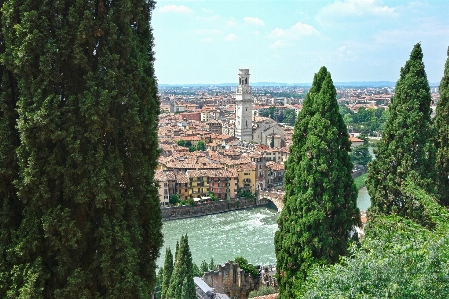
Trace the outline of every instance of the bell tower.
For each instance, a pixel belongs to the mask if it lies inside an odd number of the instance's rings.
[[[239,69],[239,84],[236,90],[236,106],[235,133],[235,137],[243,141],[252,141],[252,102],[253,104],[252,95],[252,89],[249,85],[249,69]]]

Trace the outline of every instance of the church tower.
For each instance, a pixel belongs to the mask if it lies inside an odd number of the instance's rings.
[[[252,90],[249,84],[249,69],[239,69],[239,84],[236,90],[236,106],[235,133],[235,137],[243,141],[249,141],[253,140],[252,135]]]

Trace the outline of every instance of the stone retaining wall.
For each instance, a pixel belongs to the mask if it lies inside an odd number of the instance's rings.
[[[264,199],[261,200],[255,199],[239,198],[241,199],[222,200],[214,202],[196,204],[193,206],[187,206],[175,207],[161,208],[162,220],[171,220],[202,216],[220,213],[247,208],[264,205],[268,204],[268,200]]]

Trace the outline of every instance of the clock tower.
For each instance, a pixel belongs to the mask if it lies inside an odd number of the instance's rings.
[[[249,69],[239,69],[239,84],[236,90],[236,101],[235,137],[243,141],[249,141],[253,140],[252,135],[252,90],[249,84]]]

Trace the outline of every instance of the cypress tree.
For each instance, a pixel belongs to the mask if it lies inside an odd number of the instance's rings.
[[[174,265],[173,264],[173,256],[171,252],[170,248],[167,248],[164,263],[164,275],[162,284],[161,299],[165,299],[166,298],[166,294],[169,287]]]
[[[185,299],[184,298],[194,299],[198,298],[196,296],[196,289],[193,278],[191,279],[190,279],[187,277],[185,277],[183,281],[181,291],[181,295],[179,298]]]
[[[414,46],[409,59],[401,70],[389,110],[389,114],[382,137],[377,146],[376,159],[371,162],[366,183],[371,199],[370,218],[378,214],[396,214],[413,218],[419,220],[422,216],[422,207],[413,200],[404,195],[401,190],[407,177],[420,187],[433,194],[435,175],[435,148],[432,142],[434,136],[431,124],[431,98],[429,86],[424,68],[421,45],[419,43]]]
[[[8,248],[10,248],[13,233],[21,223],[22,206],[17,197],[17,189],[12,182],[18,179],[18,167],[16,151],[20,143],[19,133],[16,128],[18,115],[17,111],[18,89],[16,79],[13,74],[6,66],[4,62],[6,46],[4,40],[3,27],[0,21],[0,298],[6,298],[7,286],[11,284],[11,278],[10,274],[13,264],[7,254]],[[2,7],[5,1],[0,1],[0,7]]]
[[[20,93],[17,104],[19,113],[18,127],[21,139],[18,156],[21,177],[17,180],[18,198],[24,206],[22,223],[14,233],[11,256],[14,265],[8,290],[9,297],[32,298],[150,298],[155,282],[156,261],[162,242],[160,206],[154,176],[158,151],[156,130],[159,107],[153,64],[153,41],[150,23],[154,2],[141,0],[105,1],[62,0],[52,1],[10,0],[3,5],[1,14],[5,44],[5,65],[16,76]]]
[[[292,196],[296,193],[296,189],[294,188],[295,168],[300,162],[302,157],[299,155],[300,149],[304,146],[305,138],[307,135],[308,126],[310,119],[314,114],[313,99],[319,92],[328,70],[324,66],[314,76],[313,83],[304,100],[302,109],[299,113],[295,124],[292,139],[292,143],[290,146],[290,152],[288,160],[285,166],[286,171],[284,176],[285,184],[284,182],[286,198]]]
[[[156,283],[153,291],[154,297],[154,299],[161,299],[162,287],[163,280],[164,276],[164,269],[161,267],[158,272],[157,274]]]
[[[188,239],[187,234],[181,237],[178,251],[175,255],[176,259],[175,260],[173,272],[170,281],[170,285],[168,290],[166,294],[167,299],[196,299],[196,291],[193,279],[193,267],[192,258],[188,243]]]
[[[443,205],[449,206],[449,47],[448,49],[448,57],[445,65],[444,74],[439,87],[439,91],[440,97],[436,109],[436,115],[434,121],[437,133],[436,138],[437,157],[436,159],[437,179],[437,183],[436,185],[438,190],[440,201]]]
[[[204,260],[203,260],[200,265],[200,270],[204,275],[204,272],[208,272],[209,271],[209,267],[206,261]]]
[[[360,214],[356,205],[357,191],[351,175],[352,167],[349,156],[350,146],[349,137],[346,127],[340,114],[336,98],[336,91],[329,72],[323,66],[315,76],[314,83],[307,96],[301,112],[295,125],[294,140],[290,150],[290,155],[287,163],[288,181],[284,198],[284,208],[278,221],[279,229],[275,235],[275,248],[277,260],[277,273],[280,295],[282,299],[293,298],[307,276],[308,272],[313,264],[326,264],[338,262],[340,255],[346,254],[353,225],[360,225]]]

